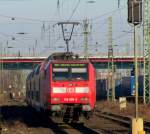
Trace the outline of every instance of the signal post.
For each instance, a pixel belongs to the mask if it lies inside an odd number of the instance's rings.
[[[134,71],[135,77],[135,118],[132,119],[131,128],[132,134],[145,134],[145,131],[143,129],[143,119],[141,118],[139,118],[138,109],[138,69],[137,52],[137,48],[136,35],[137,31],[136,30],[138,25],[141,24],[142,20],[142,0],[128,0],[128,22],[132,24],[134,29],[134,63],[135,73]]]

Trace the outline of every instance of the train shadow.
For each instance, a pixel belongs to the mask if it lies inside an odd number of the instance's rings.
[[[43,114],[38,113],[31,108],[25,105],[19,105],[21,106],[15,105],[5,105],[0,107],[1,111],[1,118],[3,123],[8,125],[9,127],[13,127],[17,121],[18,122],[19,122],[26,125],[27,127],[34,128],[47,128],[51,129],[54,133],[58,134],[62,133],[60,134],[67,134],[63,129],[59,128],[60,127],[56,125],[51,119],[47,117],[42,115]]]
[[[99,134],[99,133],[85,126],[83,125],[85,124],[71,124],[70,126],[74,127],[73,128],[78,130],[79,131],[81,132],[79,133],[86,134]]]

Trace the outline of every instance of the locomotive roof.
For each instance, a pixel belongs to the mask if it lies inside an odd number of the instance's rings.
[[[77,59],[80,57],[76,54],[76,55],[71,52],[58,52],[60,53],[55,53],[51,54],[48,58],[48,60],[69,60],[72,59],[70,60]]]
[[[89,63],[89,60],[53,60],[52,63]]]
[[[47,59],[47,61],[52,60],[50,61],[55,61],[60,62],[58,61],[63,62],[77,62],[75,61],[84,62],[88,62],[89,60],[82,58],[83,59],[79,58],[80,57],[76,54],[71,53],[73,52],[60,52],[58,53],[54,53],[50,55]]]

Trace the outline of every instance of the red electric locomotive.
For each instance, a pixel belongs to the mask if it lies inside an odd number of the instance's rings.
[[[78,121],[80,116],[84,116],[89,119],[89,115],[93,112],[96,99],[96,90],[95,71],[93,66],[90,62],[89,60],[81,59],[80,60],[77,56],[73,56],[73,54],[69,53],[64,53],[58,54],[58,53],[50,56],[35,69],[31,72],[27,78],[27,98],[26,96],[27,103],[39,111],[47,111],[50,113],[61,113],[62,116],[63,114],[63,119],[66,123],[67,122],[71,120],[74,121]]]

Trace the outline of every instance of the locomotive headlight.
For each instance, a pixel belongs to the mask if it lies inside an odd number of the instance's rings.
[[[77,93],[89,93],[89,87],[77,87],[75,88],[76,92]]]
[[[60,98],[52,98],[52,101],[58,101],[56,102],[60,101]]]
[[[53,93],[66,93],[66,87],[53,87]]]

